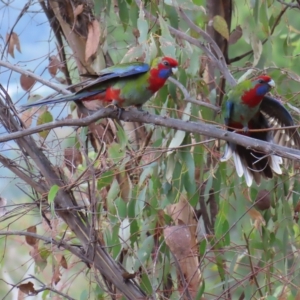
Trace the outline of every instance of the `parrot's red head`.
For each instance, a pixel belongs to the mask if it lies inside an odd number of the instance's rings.
[[[177,71],[178,63],[176,60],[170,57],[162,57],[158,62],[157,68],[159,71],[159,77],[163,78],[167,76],[167,78],[173,73],[174,73]]]
[[[252,86],[254,87],[244,93],[242,97],[243,102],[249,106],[250,107],[254,107],[260,104],[260,103],[265,95],[274,87],[275,87],[275,83],[270,76],[264,75],[260,75],[252,80]]]
[[[168,77],[177,71],[178,64],[177,60],[174,59],[170,57],[159,57],[155,59],[154,60],[151,66],[149,81],[149,87],[148,89],[152,91],[154,93],[160,89],[164,84]]]

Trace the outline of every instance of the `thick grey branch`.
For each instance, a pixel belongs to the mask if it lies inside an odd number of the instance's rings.
[[[215,126],[198,122],[183,121],[178,119],[168,118],[141,112],[135,109],[131,109],[123,112],[122,111],[121,120],[128,122],[136,122],[152,124],[203,135],[236,143],[245,147],[257,150],[269,154],[276,154],[280,156],[294,160],[300,159],[300,151],[295,149],[289,148],[255,139],[236,133],[227,131],[220,129]],[[118,115],[118,111],[110,107],[99,110],[92,115],[81,119],[58,121],[37,126],[33,128],[26,129],[8,134],[4,136],[0,137],[0,142],[18,139],[31,134],[64,126],[86,126],[94,122],[99,119],[108,117],[116,119]]]

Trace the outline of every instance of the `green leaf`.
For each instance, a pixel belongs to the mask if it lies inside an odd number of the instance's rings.
[[[145,19],[145,14],[143,10],[143,8],[140,9],[139,17],[137,21],[137,25],[140,35],[138,39],[139,43],[142,44],[146,42],[148,38],[148,32],[149,28],[148,23]]]
[[[152,294],[152,287],[151,282],[148,276],[145,272],[143,272],[141,280],[141,287],[148,295]]]
[[[90,298],[89,291],[86,289],[82,290],[82,291],[80,295],[80,300],[86,300]]]
[[[48,195],[48,203],[53,203],[56,196],[60,188],[58,185],[53,185],[50,189]]]
[[[129,9],[126,1],[124,0],[118,0],[119,14],[121,21],[123,25],[124,31],[126,31],[128,24],[129,20],[129,16],[128,9]]]
[[[152,250],[154,246],[154,240],[152,234],[145,239],[143,240],[141,245],[137,252],[137,255],[139,259],[137,259],[135,263],[134,270],[138,270],[138,269],[141,265],[142,264],[146,263],[146,262],[149,258]]]
[[[48,296],[48,294],[51,292],[49,290],[45,290],[42,294],[42,298],[43,300],[48,299],[49,299]]]
[[[196,75],[199,70],[200,66],[200,62],[199,58],[200,56],[200,52],[197,47],[192,47],[193,49],[192,53],[190,57],[190,64],[188,68],[186,69],[186,73],[191,76],[196,76]]]
[[[120,145],[116,143],[112,143],[109,147],[108,150],[108,154],[110,159],[111,158],[115,164],[119,162],[124,158],[125,154],[124,148],[123,150]]]
[[[115,200],[115,205],[117,209],[117,213],[119,217],[123,219],[124,218],[126,218],[127,214],[127,203],[120,197]]]
[[[229,31],[227,23],[223,17],[218,15],[217,15],[215,16],[214,16],[212,24],[214,29],[222,36],[227,40],[229,40]]]
[[[206,239],[204,239],[200,242],[199,247],[199,251],[200,257],[203,257],[204,256],[206,251],[207,245]]]
[[[109,171],[104,172],[101,176],[99,180],[97,182],[97,189],[100,191],[102,188],[107,186],[111,184],[114,178],[114,172],[111,170],[107,170]]]
[[[49,111],[45,111],[44,113],[39,116],[37,121],[37,125],[40,125],[52,122],[53,121],[53,117]],[[39,132],[39,134],[42,138],[46,139],[46,138],[48,135],[50,131],[51,130],[44,130],[46,131]]]
[[[117,130],[116,134],[118,138],[118,142],[120,146],[121,149],[124,149],[128,144],[128,136],[125,132],[124,128],[117,123],[116,124]]]
[[[169,145],[169,148],[176,148],[181,145],[185,137],[186,133],[185,131],[177,130]],[[185,108],[183,113],[182,118],[183,121],[187,121],[190,119],[191,113],[191,103],[187,103],[186,108]],[[171,150],[167,152],[167,156],[171,154],[174,150]]]
[[[164,2],[165,4],[186,10],[190,10],[199,12],[200,11],[206,13],[205,8],[202,6],[196,5],[190,0],[164,0]],[[196,4],[200,3],[199,0]]]
[[[167,56],[176,57],[175,53],[176,47],[176,43],[174,39],[171,35],[167,23],[161,15],[159,15],[159,18],[161,30],[162,35],[159,37],[160,47],[164,55]]]
[[[202,296],[205,290],[205,281],[203,280],[201,285],[197,293],[195,298],[193,299],[197,300],[201,300],[202,298]]]
[[[250,37],[251,42],[251,46],[253,50],[253,67],[257,65],[260,59],[262,53],[263,47],[262,48],[262,43],[258,37],[254,34],[253,33]]]

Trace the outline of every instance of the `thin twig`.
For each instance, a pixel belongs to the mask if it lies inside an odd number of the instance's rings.
[[[300,9],[300,7],[299,3],[286,3],[285,1],[281,0],[276,0],[283,5],[284,5],[289,8],[294,9],[292,8],[296,8]]]
[[[19,67],[9,63],[2,60],[0,60],[0,65],[16,72],[32,78],[41,83],[49,87],[62,94],[67,95],[71,93],[71,92],[66,89],[65,89],[58,85],[50,82],[51,81],[46,80],[39,76],[29,71],[23,69]]]
[[[10,42],[11,37],[14,29],[17,24],[22,17],[26,12],[30,6],[32,1],[33,0],[29,0],[25,5],[16,19],[16,20],[13,26],[12,27],[7,40],[4,46],[3,51],[1,56],[1,60],[3,59],[5,51],[7,47]]]
[[[177,86],[182,92],[184,96],[184,101],[203,106],[207,107],[217,112],[221,111],[220,110],[220,108],[212,104],[202,101],[196,99],[190,96],[190,95],[188,91],[185,87],[185,86],[175,79],[171,77],[169,77],[168,80]]]

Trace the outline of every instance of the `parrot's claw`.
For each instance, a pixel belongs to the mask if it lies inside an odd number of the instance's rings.
[[[142,109],[142,105],[136,105],[137,110],[143,112],[145,111]]]
[[[244,126],[243,128],[243,132],[246,133],[250,130],[249,129],[248,126]]]
[[[143,113],[143,115],[148,115],[149,113],[149,112],[142,109],[142,105],[136,105],[137,110]]]
[[[116,105],[116,107],[118,111],[118,119],[120,119],[123,111],[124,111],[124,108],[122,108]]]

